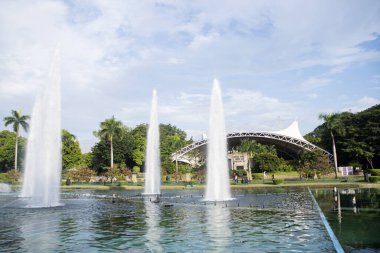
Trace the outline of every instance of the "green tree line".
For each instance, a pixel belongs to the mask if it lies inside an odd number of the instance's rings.
[[[92,148],[92,154],[91,167],[99,173],[103,173],[107,171],[109,167],[112,167],[113,162],[123,167],[132,168],[136,166],[143,170],[146,150],[146,142],[148,126],[147,124],[140,124],[133,128],[130,128],[122,124],[121,122],[117,123],[118,126],[111,140],[107,134],[98,134],[101,132],[105,133],[104,122],[108,122],[114,118],[104,120],[100,125],[100,130],[95,131],[94,134],[100,139]],[[186,140],[186,134],[185,132],[170,124],[159,124],[160,138],[160,150],[161,162],[163,173],[173,173],[175,166],[172,161],[171,154],[175,152],[179,147],[183,147],[193,141],[191,140]]]
[[[328,114],[320,117],[324,119],[324,123],[319,126],[313,131],[305,136],[306,139],[318,146],[334,154],[334,143],[336,148],[336,155],[335,155],[338,166],[344,166],[351,165],[355,167],[360,167],[366,170],[380,167],[380,105],[376,105],[361,112],[355,113],[347,112]]]

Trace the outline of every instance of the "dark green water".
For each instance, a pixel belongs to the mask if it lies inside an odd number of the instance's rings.
[[[66,191],[61,194],[63,206],[37,209],[25,208],[25,204],[17,197],[17,193],[0,194],[0,252],[7,252],[334,252],[333,246],[316,209],[312,207],[310,196],[307,190],[279,191],[272,192],[264,191],[234,191],[234,201],[216,203],[202,202],[202,191],[165,191],[160,203],[153,203],[147,198],[142,198],[137,191],[97,191],[79,190],[77,191]],[[118,198],[112,203],[111,195],[115,193]]]
[[[334,193],[333,189],[327,190],[313,190],[314,194],[330,225],[346,252],[380,252],[380,189],[340,189],[339,192]]]

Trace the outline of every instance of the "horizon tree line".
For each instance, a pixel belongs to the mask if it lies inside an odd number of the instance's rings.
[[[327,114],[319,114],[319,118],[324,122],[310,133],[304,136],[307,140],[333,153],[335,177],[339,176],[337,168],[339,164],[361,166],[365,169],[372,169],[380,164],[380,138],[378,134],[380,130],[380,104],[356,114],[348,112]],[[65,171],[76,166],[85,166],[90,167],[98,173],[102,173],[115,166],[115,162],[120,166],[131,168],[136,167],[144,168],[147,124],[140,124],[134,128],[130,128],[124,125],[113,116],[99,123],[99,130],[94,131],[94,135],[100,140],[92,147],[91,152],[82,154],[79,143],[75,136],[63,129],[62,134],[62,140],[63,170]],[[190,169],[177,162],[173,163],[171,155],[180,148],[192,142],[192,140],[186,140],[186,133],[171,124],[160,124],[160,139],[162,165],[165,173],[176,174]],[[14,134],[13,170],[18,171],[19,152],[20,130],[28,131],[30,115],[22,115],[21,111],[12,110],[10,116],[4,117],[4,126],[11,126]],[[262,146],[243,140],[238,149],[242,152],[247,152],[251,158],[256,157],[259,152],[263,153]],[[262,166],[264,162],[256,162]],[[22,149],[26,148],[22,142]],[[272,149],[269,153],[275,154]],[[0,165],[2,164],[0,153]]]

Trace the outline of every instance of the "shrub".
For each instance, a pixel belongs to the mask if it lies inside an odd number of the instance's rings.
[[[276,185],[284,183],[284,179],[273,179],[273,184]]]
[[[372,176],[380,176],[380,169],[371,169],[370,172]]]
[[[84,182],[89,182],[93,176],[94,177],[96,174],[96,172],[86,167],[78,167],[80,168],[76,168],[69,170],[70,171],[66,174],[66,178],[70,179],[74,181],[81,182],[86,181]]]
[[[133,172],[137,173],[138,175],[140,172],[140,167],[136,166],[133,167]]]
[[[243,169],[238,169],[237,172],[238,176],[240,176],[241,177],[246,175],[247,174],[245,170]]]
[[[263,179],[263,173],[252,173],[252,178],[255,179]]]
[[[6,180],[6,173],[0,173],[0,182],[5,182]]]
[[[15,184],[17,183],[20,177],[21,176],[19,172],[14,170],[11,170],[7,172],[2,176],[2,181],[6,183]]]
[[[277,171],[286,172],[294,171],[294,167],[290,165],[286,164],[280,164],[278,167]]]
[[[369,179],[370,182],[373,183],[380,183],[380,176],[370,176]]]

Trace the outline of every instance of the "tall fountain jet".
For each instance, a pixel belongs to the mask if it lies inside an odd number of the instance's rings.
[[[151,195],[159,195],[160,193],[161,172],[160,169],[160,161],[159,138],[159,129],[157,111],[157,97],[156,90],[153,90],[152,103],[151,107],[150,122],[148,130],[147,141],[146,161],[145,168],[145,185],[144,194]]]
[[[53,61],[50,69],[48,81],[41,87],[37,94],[31,117],[30,129],[27,146],[26,161],[21,197],[29,198],[28,206],[33,207],[51,207],[60,205],[60,195],[61,161],[61,108],[60,85],[60,52],[58,47],[54,53]]]
[[[217,79],[214,79],[213,84],[209,121],[209,123],[207,153],[207,179],[205,199],[207,201],[222,201],[231,199],[228,168],[227,147],[226,135],[223,108],[220,85]]]

